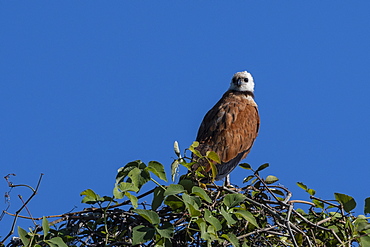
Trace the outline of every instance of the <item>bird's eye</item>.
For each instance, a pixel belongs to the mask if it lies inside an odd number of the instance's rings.
[[[244,81],[247,82],[248,82],[248,78],[244,78]]]

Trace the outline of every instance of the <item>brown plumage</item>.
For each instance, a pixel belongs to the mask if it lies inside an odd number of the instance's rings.
[[[251,149],[255,139],[258,133],[260,121],[257,106],[255,102],[253,93],[254,87],[253,77],[246,71],[236,73],[233,78],[229,89],[216,104],[205,116],[198,131],[196,141],[200,142],[197,148],[203,156],[208,151],[216,151],[222,163],[216,165],[218,171],[215,180],[220,180],[227,176],[239,163],[243,159],[247,156]],[[196,167],[200,165],[204,166],[206,172],[210,172],[210,166],[206,161],[201,161]]]

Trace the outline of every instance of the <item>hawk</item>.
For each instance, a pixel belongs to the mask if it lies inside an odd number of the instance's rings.
[[[246,71],[234,73],[229,88],[222,97],[206,114],[200,126],[196,139],[200,145],[196,148],[203,156],[208,151],[213,151],[217,153],[221,161],[220,165],[216,163],[217,173],[215,180],[220,180],[226,177],[225,184],[229,183],[229,175],[235,168],[241,160],[245,158],[250,151],[258,134],[260,122],[257,105],[254,99],[254,81],[252,75]],[[209,173],[211,168],[206,160],[200,160],[196,167],[203,166],[205,173]],[[209,182],[208,179],[202,181]]]

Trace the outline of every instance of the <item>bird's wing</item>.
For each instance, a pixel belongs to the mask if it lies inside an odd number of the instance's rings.
[[[233,159],[240,153],[244,152],[242,158],[244,158],[249,152],[258,133],[260,123],[257,106],[253,100],[242,95],[230,94],[225,93],[218,103],[206,114],[198,131],[197,140],[200,144],[198,149],[204,156],[206,152],[211,150],[216,152],[219,156],[222,162],[225,163]]]

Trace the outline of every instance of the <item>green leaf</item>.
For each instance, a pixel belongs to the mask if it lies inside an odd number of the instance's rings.
[[[184,202],[192,205],[196,208],[199,209],[199,208],[202,204],[202,203],[199,197],[193,196],[187,195],[189,194],[184,193],[183,195],[182,193],[182,198]]]
[[[227,212],[224,208],[225,207],[221,207],[221,214],[226,220],[229,226],[235,225],[234,224],[237,222],[234,218],[233,220],[232,214]]]
[[[245,183],[249,181],[250,180],[256,176],[253,175],[249,175],[248,177],[244,178],[243,183]]]
[[[243,242],[242,247],[251,247],[245,242]]]
[[[93,204],[100,201],[104,201],[104,199],[105,198],[101,197],[92,190],[91,189],[87,189],[80,193],[81,196],[85,196],[81,201],[82,203]]]
[[[167,188],[165,192],[164,191],[164,196],[173,195],[185,192],[185,190],[183,186],[178,184],[170,184]]]
[[[266,163],[264,164],[259,167],[258,168],[255,172],[257,172],[261,171],[266,168],[270,166],[268,165],[270,164]]]
[[[84,195],[90,197],[95,198],[99,197],[93,190],[89,189],[83,191],[79,194],[82,196]]]
[[[47,241],[52,243],[59,247],[67,247],[69,246],[65,243],[61,237],[55,237]]]
[[[301,188],[305,190],[307,192],[312,196],[315,195],[316,191],[315,193],[315,190],[311,189],[309,189],[306,185],[301,182],[297,182],[296,184]]]
[[[314,199],[312,201],[315,205],[318,209],[319,208],[324,209],[324,203],[318,200]]]
[[[256,183],[258,181],[259,182],[258,178],[253,179],[250,183],[252,185]],[[254,191],[251,193],[255,192],[257,191]]]
[[[132,245],[136,245],[147,242],[153,238],[155,234],[155,229],[150,227],[146,227],[142,225],[140,225],[133,228],[133,236]]]
[[[235,214],[240,216],[242,217],[249,222],[258,228],[259,228],[259,227],[254,216],[249,211],[245,210],[235,210],[234,212]]]
[[[192,189],[192,193],[200,197],[201,198],[205,201],[209,203],[213,202],[212,201],[211,199],[203,189],[199,187],[195,186]]]
[[[344,210],[348,213],[356,207],[356,203],[353,197],[344,194],[338,193],[334,193],[336,200],[343,206]]]
[[[48,234],[50,229],[48,220],[47,220],[45,216],[43,216],[42,223],[42,227],[44,235],[44,240],[46,236]]]
[[[202,239],[206,240],[206,241],[211,239],[210,235],[207,231],[207,225],[204,219],[200,218],[195,221],[197,224],[201,232],[201,237]]]
[[[295,234],[294,237],[298,245],[298,246],[302,246],[303,238],[303,234],[298,232],[298,233]]]
[[[201,211],[197,209],[194,205],[187,203],[186,204],[186,208],[187,208],[189,213],[191,217],[197,217],[201,215]]]
[[[266,177],[265,182],[267,184],[271,184],[277,182],[279,179],[276,177],[272,175],[270,175]]]
[[[130,162],[125,165],[125,166],[118,169],[118,173],[116,177],[116,182],[117,184],[122,181],[127,175],[128,177],[129,172],[135,168],[144,169],[145,169],[146,165],[141,161],[139,160],[135,160],[137,161]]]
[[[205,209],[204,214],[204,219],[213,226],[214,226],[214,228],[218,231],[220,231],[222,228],[222,226],[219,220],[211,214],[211,212],[207,209]]]
[[[365,199],[364,214],[369,214],[370,212],[370,197],[369,197]]]
[[[366,217],[363,215],[359,215],[355,221],[354,220],[354,224],[355,226],[357,232],[358,230],[360,237],[360,246],[370,246],[370,225],[368,221],[368,217]],[[348,226],[352,226],[351,222]]]
[[[46,242],[48,246],[53,247],[58,247],[58,245],[53,243],[48,240],[44,240],[45,242],[45,244]]]
[[[124,197],[124,193],[119,191],[118,187],[116,185],[113,190],[113,195],[115,199],[122,199]]]
[[[164,222],[162,226],[158,227],[156,227],[156,231],[160,234],[161,237],[170,239],[171,238],[173,237],[175,228],[174,227],[171,223],[167,222]]]
[[[180,163],[187,168],[189,170],[191,170],[194,164],[198,163],[196,162],[192,162],[188,163]]]
[[[212,179],[213,181],[216,177],[218,173],[216,165],[212,163],[210,163],[210,165],[212,173]]]
[[[184,202],[177,197],[172,195],[170,195],[165,198],[164,204],[170,206],[172,210],[183,209],[185,206]]]
[[[231,208],[237,206],[237,205],[245,200],[246,196],[245,196],[241,194],[229,194],[225,196],[223,200],[224,205],[225,205],[229,208]]]
[[[118,185],[117,183],[113,190],[113,194],[115,199],[122,199],[124,197],[125,193],[129,191],[138,192],[139,190],[138,186],[137,188],[133,183],[124,182],[120,182]]]
[[[173,161],[171,165],[171,175],[172,181],[175,181],[175,179],[179,169],[179,164],[181,163],[177,160],[179,159],[177,159]]]
[[[211,160],[217,162],[219,165],[221,162],[221,161],[217,153],[213,151],[207,151],[206,153],[206,157]]]
[[[139,188],[132,183],[122,182],[117,185],[117,186],[121,192],[125,192],[129,191],[138,192],[139,190]]]
[[[28,246],[30,243],[30,241],[28,237],[27,236],[27,232],[25,230],[18,226],[18,234],[24,246]]]
[[[307,192],[312,196],[314,196],[316,192],[316,191],[312,189],[308,189]]]
[[[164,238],[159,238],[158,234],[157,236],[156,234],[156,241],[157,241],[155,245],[155,247],[173,247],[172,242],[171,243],[170,239]]]
[[[154,174],[159,178],[162,180],[167,182],[166,174],[164,168],[164,166],[160,163],[156,161],[150,161],[146,169]]]
[[[301,182],[297,182],[296,184],[301,188],[306,191],[308,190],[308,187],[304,184]]]
[[[246,163],[243,163],[239,164],[239,166],[245,169],[251,170],[252,169],[250,165]]]
[[[219,236],[218,238],[218,234],[214,226],[213,225],[209,225],[207,228],[207,231],[209,234],[211,241],[216,241],[214,240],[220,241]]]
[[[197,217],[201,215],[201,213],[199,209],[200,204],[201,206],[201,202],[198,197],[189,196],[189,195],[184,193],[182,196],[183,200],[188,211],[192,218],[193,217]]]
[[[280,191],[282,190],[274,189],[270,189],[272,193],[273,192],[275,194],[282,196],[286,195],[283,193],[285,192]]]
[[[136,208],[138,207],[138,199],[137,197],[133,195],[128,192],[125,192],[125,194],[129,199],[130,200],[133,207]]]
[[[263,194],[258,191],[261,186],[261,181],[257,181],[258,182],[254,183],[253,187],[254,186],[257,190],[254,191],[259,192],[257,193],[261,195]]]
[[[199,142],[195,141],[189,148],[189,150],[193,153],[198,157],[202,157],[201,153],[197,150],[195,148],[199,146]]]
[[[232,233],[228,233],[226,234],[222,234],[221,237],[226,239],[227,240],[235,247],[239,247],[239,243],[237,237]]]
[[[199,158],[203,156],[201,154],[198,150],[194,149],[188,149],[191,151],[198,157],[199,157]]]
[[[154,225],[158,225],[160,221],[160,219],[157,213],[151,210],[137,209],[135,209],[132,211],[138,214],[149,222]]]
[[[195,148],[199,146],[199,142],[198,141],[194,141],[190,147]]]
[[[190,193],[192,192],[192,189],[194,186],[193,180],[192,182],[190,179],[181,179],[179,182],[180,186],[181,184],[187,192]]]
[[[300,214],[305,215],[306,213],[303,209],[299,208],[297,208],[296,211]]]
[[[153,194],[152,206],[152,210],[157,210],[159,206],[161,206],[164,199],[164,189],[158,186],[158,187],[155,188]]]
[[[150,180],[150,175],[148,171],[135,167],[135,168],[131,170],[128,174],[128,176],[131,180],[132,182],[136,187],[140,189],[144,184]]]
[[[366,217],[363,215],[359,215],[355,221],[354,222],[356,227],[356,231],[361,232],[365,231],[369,229],[370,229],[370,225],[368,221],[367,222],[367,217]]]
[[[329,212],[329,215],[333,218],[337,218],[338,219],[342,218],[342,214],[338,212]]]
[[[370,246],[370,230],[366,230],[365,232],[364,230],[364,235],[361,235],[360,239],[360,243],[361,245],[359,246]]]

